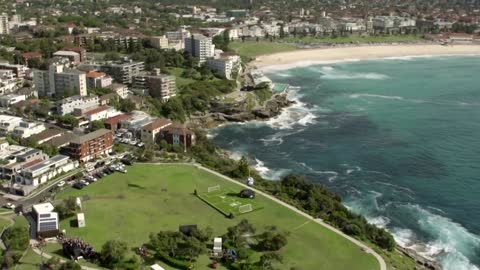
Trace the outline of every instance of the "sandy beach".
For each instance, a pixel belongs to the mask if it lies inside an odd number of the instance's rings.
[[[452,45],[446,46],[434,44],[428,44],[424,45],[400,45],[356,46],[350,46],[329,48],[307,49],[259,56],[252,64],[258,68],[268,70],[277,70],[286,69],[298,66],[303,66],[341,61],[349,61],[395,57],[435,56],[440,55],[480,55],[480,45]]]

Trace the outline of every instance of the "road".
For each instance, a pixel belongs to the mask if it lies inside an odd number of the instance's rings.
[[[240,186],[254,190],[257,194],[261,194],[261,195],[274,201],[279,204],[284,206],[308,219],[313,221],[319,224],[341,236],[349,240],[364,250],[365,252],[374,256],[378,262],[380,266],[380,270],[387,270],[386,264],[383,258],[371,248],[360,241],[345,234],[338,229],[324,222],[323,220],[314,218],[314,217],[280,200],[273,196],[233,179],[215,171],[208,168],[204,167],[199,164],[184,163],[182,164],[192,165],[218,176],[228,181],[236,184]],[[151,163],[149,164],[165,165],[161,163]],[[170,162],[166,164],[171,164]]]

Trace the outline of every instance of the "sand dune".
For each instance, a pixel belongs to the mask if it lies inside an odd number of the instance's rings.
[[[399,57],[431,56],[440,55],[480,55],[480,45],[451,45],[447,46],[431,44],[425,45],[389,45],[367,46],[351,46],[328,48],[309,49],[286,52],[260,56],[253,62],[253,65],[262,69],[285,69],[297,66],[302,66],[339,61],[374,59],[378,58]]]

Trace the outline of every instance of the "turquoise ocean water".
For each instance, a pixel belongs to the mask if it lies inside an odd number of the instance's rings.
[[[266,73],[275,82],[301,87],[288,93],[298,103],[268,122],[227,125],[214,130],[211,134],[219,145],[231,151],[237,156],[246,155],[256,162],[257,169],[266,177],[275,180],[290,172],[300,173],[331,188],[342,196],[346,205],[354,211],[365,215],[370,222],[386,228],[393,233],[398,243],[415,249],[426,256],[435,258],[446,270],[479,269],[480,265],[480,57],[469,56],[457,57],[402,58],[336,63],[293,68],[286,70],[272,70]]]

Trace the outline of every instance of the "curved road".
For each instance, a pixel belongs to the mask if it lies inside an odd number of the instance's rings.
[[[349,240],[361,248],[367,253],[373,255],[377,260],[380,266],[380,270],[387,270],[386,264],[383,258],[371,248],[360,241],[345,234],[338,229],[326,223],[322,219],[317,219],[298,209],[293,206],[286,203],[266,193],[259,190],[246,185],[238,181],[224,175],[208,168],[202,166],[199,164],[184,163],[186,164],[193,165],[199,168],[209,172],[222,178],[226,180],[241,186],[247,188],[251,189],[260,194],[274,201],[311,220],[321,225],[343,237]],[[150,163],[153,164],[162,165],[164,164],[158,163]]]

